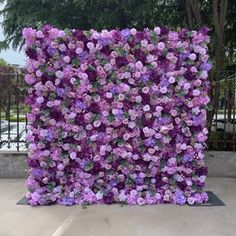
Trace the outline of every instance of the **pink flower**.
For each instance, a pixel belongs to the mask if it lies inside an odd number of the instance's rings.
[[[188,204],[193,205],[195,203],[195,199],[192,197],[188,197],[187,200]]]
[[[123,139],[126,141],[130,138],[130,134],[126,133],[123,135]]]
[[[101,121],[99,120],[93,122],[94,127],[99,127],[101,125]]]
[[[81,54],[83,51],[83,49],[79,47],[79,48],[76,49],[76,53],[79,54]]]
[[[26,40],[26,45],[32,44],[34,41],[37,33],[36,33],[37,31],[35,29],[31,28],[24,28],[22,32],[23,36]]]
[[[43,76],[42,75],[42,72],[39,70],[36,71],[36,76],[39,77]]]
[[[140,197],[137,199],[138,206],[139,204],[140,206],[145,204],[145,199]]]
[[[171,84],[175,83],[176,80],[175,79],[172,75],[168,80],[170,84],[171,82]]]
[[[72,152],[71,154],[70,152],[70,158],[73,160],[75,160],[77,156],[76,152]]]
[[[108,98],[112,98],[112,93],[108,92],[106,94],[107,99]]]
[[[96,198],[97,200],[101,200],[103,197],[103,193],[99,191],[96,193]]]
[[[130,193],[131,198],[132,197],[136,197],[138,193],[136,190],[131,190]]]
[[[126,201],[127,197],[124,192],[121,192],[118,197],[121,202],[122,202]]]
[[[144,110],[145,112],[150,111],[150,107],[147,103],[143,108],[143,112]]]
[[[113,68],[112,67],[110,63],[108,63],[104,65],[104,69],[107,71],[109,71]]]
[[[61,163],[60,162],[57,166],[57,169],[60,170],[64,170],[64,165]]]
[[[195,53],[191,53],[189,56],[189,59],[193,61],[196,59],[196,54]]]
[[[162,42],[159,42],[157,46],[157,47],[160,51],[164,50],[165,46],[166,45]]]
[[[43,32],[39,30],[39,31],[36,32],[37,37],[40,38],[44,38],[44,36]]]
[[[143,86],[142,91],[144,94],[148,94],[150,90],[150,88],[148,87],[144,87]]]
[[[200,76],[202,77],[200,78],[207,79],[208,75],[207,71],[202,71]]]
[[[139,61],[135,63],[136,68],[140,70],[143,66],[142,62],[140,61]]]
[[[176,117],[178,113],[176,110],[171,110],[170,113],[172,116]]]
[[[207,136],[202,133],[201,131],[197,136],[197,140],[200,142],[204,142],[207,138]]]
[[[57,70],[55,74],[58,79],[62,79],[64,77],[64,73],[62,71],[58,70],[58,72]]]
[[[193,92],[193,96],[199,96],[200,94],[200,90],[196,89],[194,89]]]
[[[135,97],[135,101],[138,103],[140,103],[142,101],[142,97],[139,95]]]
[[[157,34],[158,36],[161,32],[161,31],[160,27],[155,27],[154,30]]]
[[[35,100],[40,104],[42,104],[44,102],[44,98],[43,97],[39,97]]]
[[[163,94],[167,93],[168,89],[165,87],[161,87],[160,90],[161,93]]]
[[[189,83],[184,83],[184,86],[183,86],[185,90],[187,90],[191,88],[191,84]]]
[[[36,79],[29,74],[28,73],[25,77],[25,79],[26,83],[30,85],[35,83],[36,81]]]
[[[132,35],[136,35],[137,31],[135,28],[132,28],[130,31],[130,32]]]
[[[69,56],[66,56],[62,59],[67,63],[69,63],[71,59],[70,58]]]

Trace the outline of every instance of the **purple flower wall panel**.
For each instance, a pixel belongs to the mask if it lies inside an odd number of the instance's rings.
[[[29,160],[30,174],[26,184],[29,191],[27,197],[31,205],[45,205],[58,203],[63,205],[108,204],[116,202],[139,205],[160,203],[189,204],[205,202],[208,198],[204,190],[207,169],[204,165],[204,143],[207,138],[206,117],[206,106],[209,101],[207,93],[209,87],[208,72],[211,68],[207,46],[209,39],[207,27],[197,31],[181,30],[177,32],[170,31],[166,27],[140,31],[133,29],[102,31],[61,30],[46,24],[41,30],[25,28],[23,34],[25,41],[24,49],[28,57],[27,67],[28,73],[24,78],[29,87],[26,101],[30,108],[27,139],[29,143]]]

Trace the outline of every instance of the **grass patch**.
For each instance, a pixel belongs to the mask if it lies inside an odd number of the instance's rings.
[[[17,122],[17,116],[11,116],[10,118],[10,122]],[[19,117],[19,122],[26,122],[26,117],[25,116],[23,117]],[[7,120],[8,121],[9,120],[8,116],[7,119],[4,115],[3,117],[2,115],[1,120]]]

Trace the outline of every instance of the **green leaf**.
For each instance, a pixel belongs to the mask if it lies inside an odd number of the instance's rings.
[[[113,114],[109,114],[108,119],[111,124],[115,119],[114,115]]]
[[[68,36],[72,35],[72,33],[71,29],[67,28],[65,30],[64,28],[64,33],[65,31],[66,35],[70,35]]]
[[[89,205],[88,202],[84,201],[82,204],[82,208],[85,209],[87,209],[88,205]]]
[[[93,122],[99,119],[100,115],[99,114],[95,114],[95,112],[92,116],[92,120]]]
[[[150,194],[152,197],[155,196],[156,192],[154,189],[152,189],[148,192],[150,192]]]
[[[132,185],[133,184],[133,180],[129,177],[127,177],[125,181],[125,184],[128,185]]]
[[[99,85],[100,85],[98,81],[96,81],[92,83],[93,90],[94,89],[98,89]]]
[[[167,162],[163,159],[161,159],[160,163],[160,167],[161,169],[165,167],[165,163]]]
[[[170,179],[170,184],[171,186],[175,186],[176,184],[176,180],[173,178]]]
[[[155,31],[152,31],[150,37],[152,43],[154,43],[154,44],[158,42],[158,36]]]
[[[50,182],[50,184],[49,182],[46,186],[49,192],[52,192],[54,187],[54,184]]]
[[[127,201],[122,201],[120,202],[121,206],[122,207],[126,205],[128,205]]]
[[[149,69],[153,69],[155,67],[151,64],[148,64],[145,66]]]
[[[52,77],[56,74],[53,72],[48,72],[48,76],[51,77]]]
[[[120,57],[121,55],[122,57],[126,55],[126,52],[124,48],[120,47],[117,49],[117,51]]]
[[[125,112],[123,113],[125,118],[129,118],[129,113],[127,112]]]
[[[49,96],[50,99],[52,100],[56,98],[58,96],[53,92],[51,92]]]
[[[92,34],[90,30],[85,30],[87,31],[83,31],[83,34],[88,37],[92,35],[90,34]]]
[[[108,155],[107,159],[106,157],[106,162],[108,163],[112,163],[114,158],[113,159],[113,155]]]
[[[78,65],[80,64],[78,59],[77,58],[73,58],[72,61],[72,65],[76,67],[80,66]]]
[[[85,171],[89,171],[93,169],[94,165],[95,164],[91,161],[86,164],[84,169]]]
[[[183,52],[185,50],[181,47],[176,49],[178,50],[176,51],[180,52]]]
[[[127,166],[127,161],[123,160],[122,159],[120,163],[123,167]]]
[[[107,60],[103,58],[100,60],[101,65],[103,65],[103,66],[108,63],[108,60]]]
[[[118,139],[117,142],[118,145],[123,145],[124,144],[124,140],[122,139]]]

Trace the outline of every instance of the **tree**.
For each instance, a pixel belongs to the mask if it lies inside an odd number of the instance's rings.
[[[2,58],[0,58],[0,67],[7,67],[8,65],[8,63]]]
[[[0,0],[0,3],[6,2],[4,9],[0,13],[3,17],[2,25],[5,37],[5,40],[1,42],[0,47],[2,49],[8,48],[12,44],[13,48],[16,49],[20,46],[22,46],[22,38],[21,33],[23,28],[28,26],[37,27],[43,24],[48,23],[61,28],[79,28],[84,30],[94,28],[99,30],[104,29],[134,27],[141,29],[147,27],[153,27],[156,25],[182,26],[184,21],[186,22],[185,12],[182,10],[185,0],[176,1],[170,0],[166,1],[146,0],[72,0],[53,0],[55,1],[47,0]]]
[[[5,40],[0,43],[0,49],[6,48],[12,45],[15,49],[22,46],[22,38],[21,33],[23,28],[28,26],[37,27],[43,24],[48,23],[60,28],[79,28],[85,30],[92,28],[99,30],[106,28],[108,29],[115,28],[130,28],[134,27],[141,29],[146,27],[152,28],[158,25],[167,25],[171,28],[182,27],[186,27],[190,29],[197,29],[205,25],[211,27],[211,38],[210,53],[213,64],[213,69],[210,78],[213,81],[218,81],[223,78],[221,71],[230,67],[235,69],[236,49],[236,40],[234,40],[236,36],[236,1],[234,0],[69,0],[23,0],[0,0],[0,3],[6,2],[5,7],[0,13],[3,17],[2,27],[5,35]],[[219,101],[220,87],[218,85],[209,92],[212,98],[212,109],[209,113],[209,123],[210,125]]]

